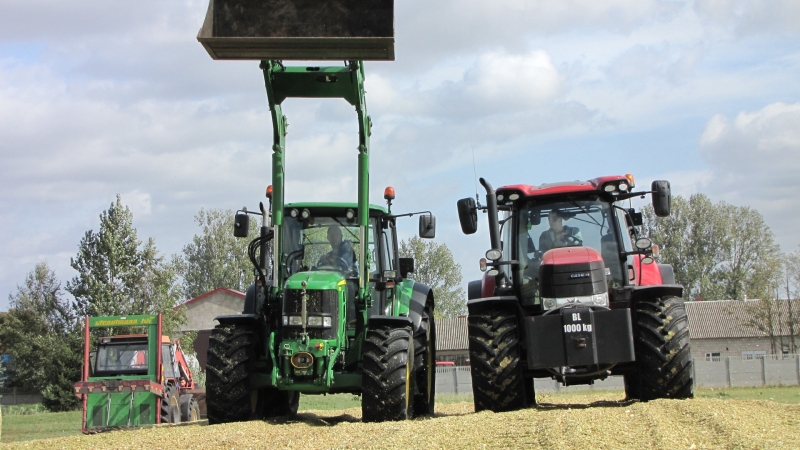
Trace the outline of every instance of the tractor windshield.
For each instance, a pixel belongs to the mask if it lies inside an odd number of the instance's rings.
[[[148,368],[148,346],[147,342],[137,343],[117,344],[101,345],[98,349],[95,364],[95,375],[118,375],[147,374]]]
[[[590,247],[598,251],[604,260],[607,278],[610,286],[623,284],[623,262],[620,258],[615,221],[610,203],[592,199],[540,204],[530,203],[520,209],[517,231],[518,252],[520,264],[517,275],[522,284],[522,295],[526,304],[534,304],[538,302],[538,275],[540,262],[544,253],[554,248],[573,246],[583,246]]]
[[[361,245],[359,227],[352,221],[348,221],[346,217],[314,217],[304,220],[299,218],[285,217],[282,229],[283,235],[283,246],[288,276],[300,272],[312,270],[327,270],[340,272],[347,278],[357,278],[359,273]],[[368,247],[370,254],[370,272],[377,271],[377,261],[375,251],[374,226],[375,219],[370,219],[367,233]]]

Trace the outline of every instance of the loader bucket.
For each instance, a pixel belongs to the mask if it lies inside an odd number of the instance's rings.
[[[394,60],[394,39],[393,0],[210,0],[206,17],[197,38],[213,59],[244,60]]]

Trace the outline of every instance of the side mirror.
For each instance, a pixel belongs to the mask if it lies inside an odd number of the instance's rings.
[[[419,237],[427,239],[431,239],[435,237],[435,229],[436,223],[435,216],[430,214],[420,216],[419,221]]]
[[[245,213],[238,213],[235,215],[234,226],[234,236],[238,238],[244,238],[248,237],[249,229],[249,216]]]
[[[475,200],[472,198],[465,198],[457,201],[458,214],[463,234],[474,234],[477,230],[477,210]]]
[[[652,199],[654,211],[657,217],[667,217],[670,215],[671,203],[671,192],[670,183],[665,180],[657,180],[652,182],[651,189],[653,191],[652,195]]]
[[[399,258],[399,269],[401,278],[407,278],[409,273],[413,273],[415,269],[414,264],[414,258]]]

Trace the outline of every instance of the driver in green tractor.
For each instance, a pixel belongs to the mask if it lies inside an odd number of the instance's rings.
[[[552,209],[548,215],[548,219],[550,228],[542,232],[539,239],[539,251],[543,253],[554,248],[569,246],[577,246],[582,245],[583,239],[579,228],[564,225],[563,221],[570,219],[561,209]]]
[[[320,258],[316,267],[334,267],[345,272],[353,271],[358,273],[355,253],[350,240],[343,240],[341,228],[336,225],[328,227],[327,234],[327,239],[331,246],[331,250]]]

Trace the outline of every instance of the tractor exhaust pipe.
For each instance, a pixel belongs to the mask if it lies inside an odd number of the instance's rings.
[[[486,197],[487,211],[489,218],[489,228],[491,249],[496,250],[501,250],[498,215],[497,202],[495,193],[491,185],[484,178],[480,178],[479,181],[486,190]]]

